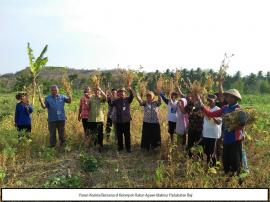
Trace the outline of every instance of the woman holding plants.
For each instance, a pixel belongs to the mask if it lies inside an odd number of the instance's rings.
[[[149,91],[146,95],[146,99],[144,102],[137,93],[133,90],[133,93],[136,97],[141,107],[142,105],[144,109],[144,114],[142,132],[141,147],[142,149],[146,149],[147,151],[156,149],[156,148],[161,146],[161,134],[159,120],[159,107],[161,104],[161,97],[159,96],[157,101],[155,101],[155,94],[151,91]],[[158,92],[158,96],[161,93],[159,92]]]
[[[101,152],[103,147],[103,131],[104,119],[104,115],[102,107],[102,103],[105,103],[107,98],[106,94],[103,92],[99,86],[98,86],[94,88],[94,95],[92,95],[89,99],[89,114],[88,119],[89,125],[90,135],[94,136],[94,142],[95,146],[97,143],[99,146],[99,152]]]
[[[89,136],[89,126],[88,122],[89,114],[89,106],[90,92],[90,88],[88,87],[87,86],[84,90],[84,95],[82,98],[81,96],[79,109],[78,120],[79,122],[82,121],[83,126],[85,134],[85,137]]]
[[[169,103],[172,109],[176,110],[176,133],[179,141],[177,142],[181,142],[182,145],[186,145],[186,139],[188,124],[188,116],[185,112],[185,107],[187,106],[187,102],[186,98],[182,98],[176,103],[178,104],[174,104],[172,101]]]
[[[16,95],[16,99],[20,102],[17,103],[15,113],[15,120],[14,118],[15,126],[18,131],[24,131],[28,133],[27,136],[28,139],[29,137],[29,135],[28,135],[31,131],[31,116],[30,116],[33,111],[33,109],[32,105],[29,104],[29,100],[27,94],[25,93],[19,93]],[[22,133],[19,133],[19,138],[21,138]]]

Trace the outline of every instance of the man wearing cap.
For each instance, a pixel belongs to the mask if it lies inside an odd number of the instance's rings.
[[[215,118],[211,118],[207,116],[204,117],[203,132],[203,145],[204,151],[207,157],[207,164],[210,166],[215,166],[216,164],[216,159],[215,155],[216,151],[216,145],[217,141],[221,136],[221,131],[222,119],[221,117]],[[207,98],[210,108],[210,112],[213,112],[219,110],[220,108],[215,105],[215,104],[217,97],[216,95],[209,94]]]
[[[128,153],[132,152],[131,151],[130,132],[130,124],[131,118],[130,109],[130,105],[132,102],[134,97],[130,87],[129,85],[129,90],[130,94],[129,97],[126,97],[126,89],[124,88],[118,89],[118,98],[114,100],[111,100],[110,105],[110,106],[115,107],[115,113],[116,117],[115,118],[116,128],[118,143],[118,151],[122,151],[123,149],[123,136],[124,134],[125,142],[125,146]]]
[[[225,174],[227,174],[231,172],[234,173],[240,174],[240,169],[242,158],[242,145],[241,141],[243,137],[243,132],[244,122],[243,124],[238,126],[239,127],[234,130],[229,132],[224,126],[223,148],[223,163]],[[238,90],[234,89],[230,89],[230,90],[224,92],[225,98],[228,104],[228,105],[224,106],[220,109],[213,112],[212,112],[204,106],[200,97],[198,95],[198,99],[203,109],[203,112],[208,116],[212,118],[216,117],[220,117],[224,114],[230,113],[240,108],[238,101],[242,99],[240,94]]]
[[[44,102],[42,97],[39,97],[39,100],[43,109],[47,108],[48,114],[48,126],[50,134],[50,147],[55,147],[56,143],[56,130],[58,131],[60,146],[64,145],[65,141],[65,125],[66,117],[64,107],[65,103],[66,103],[70,104],[72,100],[70,95],[69,92],[67,96],[60,94],[59,93],[59,89],[57,85],[52,85],[50,88],[51,94],[46,97]]]

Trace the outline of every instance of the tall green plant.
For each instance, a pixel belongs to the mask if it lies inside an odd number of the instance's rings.
[[[33,54],[33,51],[30,46],[30,44],[28,41],[27,49],[29,60],[29,65],[31,73],[33,77],[32,83],[33,87],[33,91],[32,100],[33,105],[34,105],[37,88],[37,84],[36,80],[38,75],[39,75],[41,69],[45,66],[48,61],[48,57],[44,57],[45,54],[47,50],[48,46],[47,44],[42,51],[37,59],[36,60]]]

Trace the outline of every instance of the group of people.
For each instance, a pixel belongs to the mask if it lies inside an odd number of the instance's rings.
[[[195,145],[202,145],[207,158],[207,162],[209,166],[215,166],[222,153],[221,149],[223,144],[223,164],[225,173],[240,173],[241,164],[243,157],[243,153],[242,142],[244,137],[243,124],[233,131],[229,131],[222,125],[222,115],[234,111],[241,106],[237,102],[241,100],[241,96],[237,89],[233,89],[223,92],[222,85],[220,81],[220,92],[216,94],[209,94],[207,97],[207,103],[204,104],[200,96],[190,92],[184,96],[179,86],[177,92],[171,92],[169,99],[159,88],[156,93],[148,91],[145,99],[140,97],[133,88],[129,84],[128,88],[112,89],[110,93],[106,93],[98,86],[93,87],[92,92],[89,87],[84,89],[84,94],[80,100],[78,119],[82,123],[87,141],[92,141],[97,145],[100,152],[103,150],[104,126],[106,133],[106,139],[109,139],[113,126],[115,133],[115,138],[119,151],[124,150],[124,144],[127,152],[131,153],[131,136],[130,132],[131,112],[131,104],[135,96],[143,110],[144,114],[142,126],[141,148],[148,151],[158,149],[161,145],[160,113],[159,110],[163,100],[168,109],[167,115],[169,139],[173,144],[176,135],[178,143],[186,148],[188,156],[190,158],[196,155],[192,149]],[[50,87],[51,94],[46,97],[45,100],[41,97],[39,99],[41,106],[48,111],[48,125],[50,136],[50,147],[56,147],[56,131],[58,131],[60,145],[65,145],[65,129],[66,117],[64,107],[66,103],[71,103],[72,99],[70,94],[65,95],[59,94],[59,89],[55,84]],[[15,118],[15,124],[18,131],[25,130],[31,133],[31,120],[30,115],[33,111],[26,94],[20,92],[16,97],[19,101],[16,107]],[[105,125],[105,116],[103,107],[106,102],[108,106],[107,120]],[[246,166],[248,162],[244,162]]]

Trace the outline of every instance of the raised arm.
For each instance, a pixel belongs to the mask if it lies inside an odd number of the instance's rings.
[[[177,90],[179,95],[181,96],[179,97],[183,97],[181,98],[185,97],[185,96],[181,90],[180,86],[176,85]]]
[[[132,89],[130,89],[132,93],[136,98],[141,106],[143,105],[143,101],[139,95],[138,96],[138,92],[137,94],[135,90],[131,88]]]
[[[166,97],[164,93],[162,92],[160,92],[160,96],[163,101],[168,105],[169,103],[169,99],[167,98]]]
[[[219,81],[219,94],[222,95],[224,91],[223,87],[223,83],[224,79],[222,78],[220,78]]]
[[[67,96],[66,103],[70,104],[72,102],[72,98],[70,93],[68,92],[67,91]]]
[[[107,100],[107,96],[105,92],[103,91],[102,90],[99,86],[98,89],[101,93],[101,94],[105,99],[106,100]]]
[[[41,106],[43,109],[47,108],[47,107],[44,101],[44,97],[43,99],[39,94],[39,99]]]
[[[130,94],[128,98],[128,102],[131,103],[132,103],[134,96],[132,90],[132,89],[133,88],[129,87]]]

